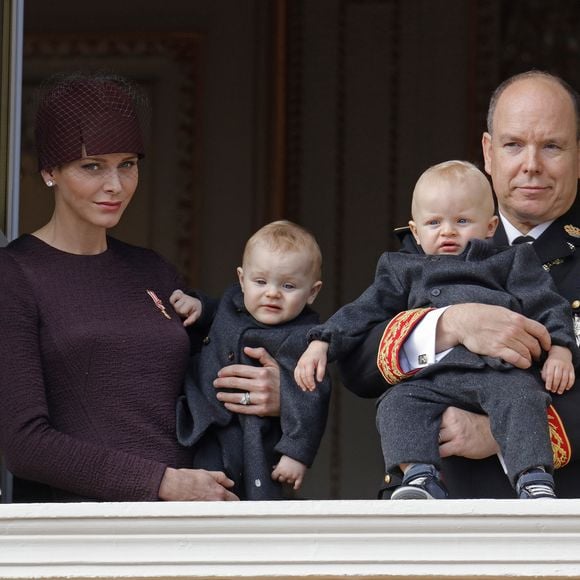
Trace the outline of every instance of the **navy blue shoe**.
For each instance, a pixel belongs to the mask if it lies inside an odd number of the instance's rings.
[[[536,499],[547,498],[556,499],[554,479],[552,475],[540,469],[535,468],[527,471],[519,476],[516,486],[516,492],[519,499]]]
[[[393,500],[424,499],[446,499],[448,495],[447,489],[439,477],[439,472],[433,465],[425,464],[416,464],[408,469],[403,478],[402,485],[393,492],[391,498]]]

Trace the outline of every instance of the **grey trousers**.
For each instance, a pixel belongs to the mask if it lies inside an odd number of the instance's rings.
[[[553,472],[553,458],[548,426],[546,409],[551,400],[537,372],[512,368],[501,372],[487,367],[483,369],[444,370],[422,379],[410,379],[389,389],[377,404],[377,423],[387,472],[396,470],[401,463],[426,463],[440,467],[438,439],[442,413],[450,406],[487,414],[490,419],[492,433],[499,445],[507,468],[510,481],[514,486],[520,473],[532,467],[543,466],[549,472]]]

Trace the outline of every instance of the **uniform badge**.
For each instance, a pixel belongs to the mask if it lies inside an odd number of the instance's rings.
[[[564,230],[567,234],[571,236],[571,237],[580,238],[580,228],[569,224],[564,226]]]

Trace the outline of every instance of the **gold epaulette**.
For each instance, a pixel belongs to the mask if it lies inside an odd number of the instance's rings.
[[[418,369],[413,370],[409,372],[404,372],[401,367],[399,361],[399,353],[403,344],[415,326],[426,314],[435,308],[418,308],[411,310],[402,312],[393,318],[387,326],[381,338],[378,351],[377,360],[377,365],[382,375],[389,384],[394,385],[416,373]]]
[[[548,420],[550,437],[553,453],[554,468],[557,469],[564,467],[571,461],[571,446],[569,441],[563,424],[560,417],[552,404],[548,408]]]

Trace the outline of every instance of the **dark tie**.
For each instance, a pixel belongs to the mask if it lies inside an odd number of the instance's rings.
[[[519,236],[515,238],[512,242],[512,245],[515,245],[525,243],[534,242],[535,238],[531,236]]]

